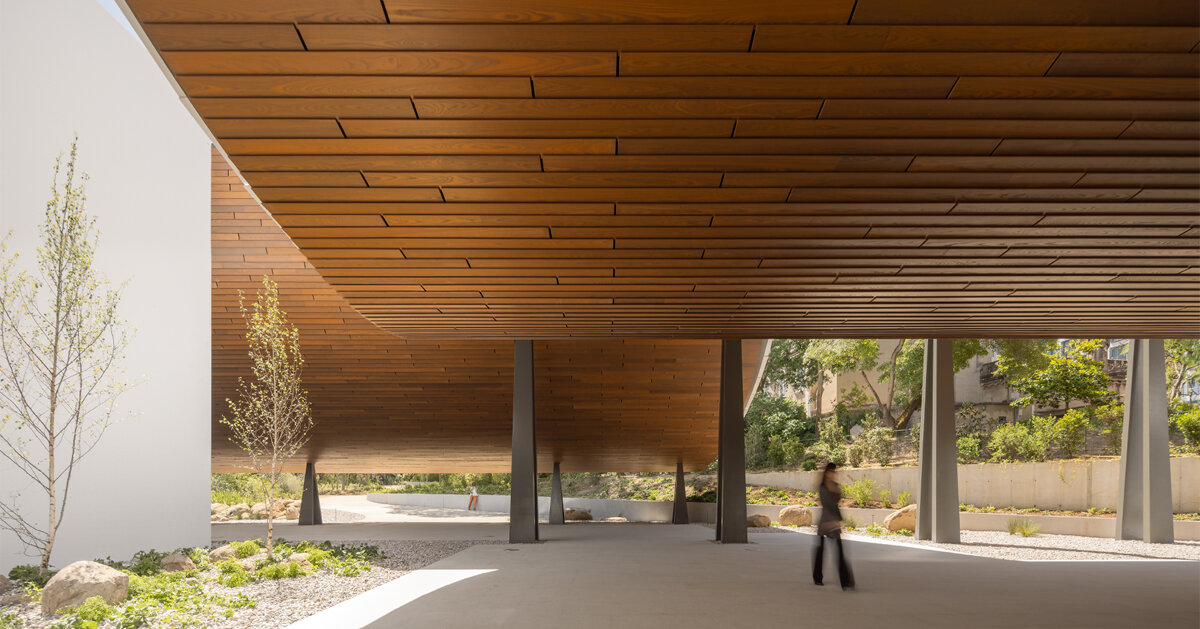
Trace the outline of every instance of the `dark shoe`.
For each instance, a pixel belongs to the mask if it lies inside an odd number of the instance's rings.
[[[819,586],[823,586],[823,582],[821,581],[814,581],[814,585]]]

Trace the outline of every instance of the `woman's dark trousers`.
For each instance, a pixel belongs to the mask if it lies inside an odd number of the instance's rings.
[[[814,554],[813,573],[814,584],[823,584],[823,554],[825,538],[827,537],[835,544],[838,561],[838,568],[840,583],[844,588],[854,586],[853,576],[846,560],[839,528],[827,532],[819,533],[816,537],[816,546]]]

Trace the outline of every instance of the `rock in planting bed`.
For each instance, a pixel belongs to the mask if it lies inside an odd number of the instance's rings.
[[[201,626],[225,629],[267,629],[283,627],[401,576],[447,557],[478,543],[495,543],[499,542],[466,540],[444,541],[380,541],[339,541],[339,546],[371,545],[379,550],[382,556],[369,558],[370,569],[358,571],[355,576],[340,576],[337,568],[305,566],[314,573],[303,576],[250,580],[240,585],[230,585],[229,572],[224,573],[214,564],[201,563],[199,569],[150,577],[142,583],[167,581],[167,588],[203,588],[203,597],[214,597],[225,602],[202,613],[166,616],[187,607],[186,603],[164,613],[150,614],[152,620],[138,626],[152,627]],[[43,629],[60,622],[70,623],[74,617],[43,615],[39,602],[17,602],[0,607],[0,627],[3,620],[20,619],[22,629]],[[229,560],[244,566],[246,574],[253,575],[256,564],[261,566],[267,554],[260,552],[246,557],[234,557]],[[124,605],[117,605],[114,612],[129,617],[130,613],[125,607],[136,605],[148,606],[149,599],[131,599]],[[92,625],[65,625],[70,626],[95,626],[99,629],[118,627],[116,616]],[[287,567],[289,562],[285,560],[276,565]],[[130,579],[136,583],[140,577],[131,575]],[[125,567],[136,569],[132,561]],[[130,587],[132,597],[136,587]]]
[[[886,533],[872,534],[863,529],[846,532],[849,539],[859,538],[878,539],[917,546],[924,546],[997,559],[1037,561],[1078,560],[1157,560],[1166,559],[1200,561],[1200,541],[1179,541],[1173,544],[1154,544],[1136,540],[1119,540],[1107,538],[1044,534],[1026,537],[1001,531],[960,531],[960,544],[948,544],[916,539],[912,536]],[[785,527],[785,530],[815,532],[815,527]]]

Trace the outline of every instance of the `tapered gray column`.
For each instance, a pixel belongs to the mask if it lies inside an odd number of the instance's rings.
[[[1136,339],[1131,343],[1127,366],[1127,381],[1118,495],[1116,538],[1121,539],[1141,539],[1148,542],[1173,543],[1173,531],[1164,342],[1160,339]]]
[[[549,515],[549,524],[564,524],[565,520],[560,469],[560,464],[556,461],[554,464],[551,488],[551,495]]]
[[[925,344],[921,436],[919,463],[920,485],[918,496],[917,538],[944,543],[959,543],[960,535],[957,466],[957,449],[955,433],[955,402],[953,380],[953,339],[928,339]]]
[[[308,462],[305,469],[300,510],[298,522],[299,525],[311,525],[323,523],[320,509],[317,482],[314,463]]]
[[[510,543],[532,543],[538,540],[536,448],[534,405],[533,344],[532,340],[516,340],[514,344],[514,369],[511,478],[510,495]]]
[[[719,468],[720,490],[718,498],[719,540],[724,543],[747,543],[745,479],[744,422],[744,411],[742,401],[742,344],[740,339],[727,339],[722,341],[719,429]]]
[[[672,520],[672,524],[688,524],[689,520],[686,496],[686,488],[684,482],[684,474],[682,461],[677,462]]]

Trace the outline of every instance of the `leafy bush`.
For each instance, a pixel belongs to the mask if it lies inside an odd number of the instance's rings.
[[[861,479],[845,486],[844,493],[857,507],[868,507],[873,496],[876,483],[871,479]]]
[[[79,619],[86,621],[101,622],[111,617],[115,614],[115,609],[111,606],[102,598],[98,596],[93,596],[88,598],[79,606],[75,612]]]
[[[890,508],[893,503],[891,494],[891,490],[884,490],[879,492],[879,496],[880,502],[884,504],[886,507]]]
[[[992,453],[991,460],[1003,462],[1030,461],[1044,461],[1047,457],[1054,432],[1054,418],[1042,417],[1034,417],[1031,421],[999,425],[993,433],[988,443],[988,448]]]
[[[13,612],[0,611],[0,629],[21,629],[24,625],[24,621]]]
[[[1200,406],[1186,411],[1179,413],[1173,418],[1176,429],[1182,433],[1187,449],[1193,452],[1200,454]]]
[[[269,564],[257,569],[254,574],[257,580],[276,580],[284,578],[293,578],[312,574],[313,569],[303,567],[300,563],[296,562],[284,561],[286,562]]]
[[[910,492],[906,491],[903,491],[898,494],[897,499],[897,504],[902,507],[912,504],[912,496]]]
[[[11,569],[8,575],[10,580],[31,583],[41,589],[53,577],[56,571],[47,571],[43,576],[39,567],[30,565],[20,565]]]
[[[1010,535],[1020,535],[1024,537],[1031,537],[1036,536],[1040,531],[1040,527],[1035,524],[1028,518],[1013,518],[1008,521],[1007,528]]]
[[[957,442],[957,460],[959,464],[975,463],[982,459],[982,451],[981,440],[977,435],[966,436],[958,437]]]
[[[1114,403],[1095,407],[1093,413],[1095,423],[1101,427],[1100,434],[1107,438],[1110,454],[1120,454],[1124,414],[1124,404]]]
[[[246,558],[263,552],[263,549],[258,540],[249,540],[241,542],[232,542],[237,555],[240,558]]]
[[[855,441],[845,447],[845,451],[847,462],[851,467],[860,467],[866,457],[866,449],[862,443]]]
[[[230,587],[239,587],[248,583],[252,580],[246,569],[237,561],[231,559],[219,562],[216,566],[218,570],[218,574],[216,580],[223,585]]]
[[[168,553],[159,552],[152,549],[145,551],[138,551],[128,563],[114,560],[110,557],[102,558],[95,561],[116,569],[126,571],[141,576],[148,576],[161,572],[161,561]]]
[[[887,530],[883,527],[877,523],[874,522],[866,528],[865,531],[866,534],[874,536],[881,536],[886,534]]]
[[[776,466],[792,466],[803,460],[805,448],[798,437],[785,437],[778,434],[774,434],[769,436],[767,452],[771,465]]]
[[[856,520],[851,516],[847,515],[843,515],[842,525],[844,529],[848,531],[852,531],[856,529],[858,525]]]
[[[117,608],[116,623],[121,629],[146,626],[153,622],[157,626],[182,627],[208,625],[207,619],[232,615],[234,609],[253,606],[256,602],[241,594],[231,596],[205,592],[201,583],[193,581],[189,582],[184,572],[165,572],[145,577],[135,575],[130,577],[129,598],[126,603]]]
[[[1057,446],[1060,454],[1065,457],[1070,458],[1075,456],[1081,452],[1086,441],[1087,431],[1091,422],[1087,413],[1079,409],[1072,409],[1056,420],[1053,427],[1053,440]]]

